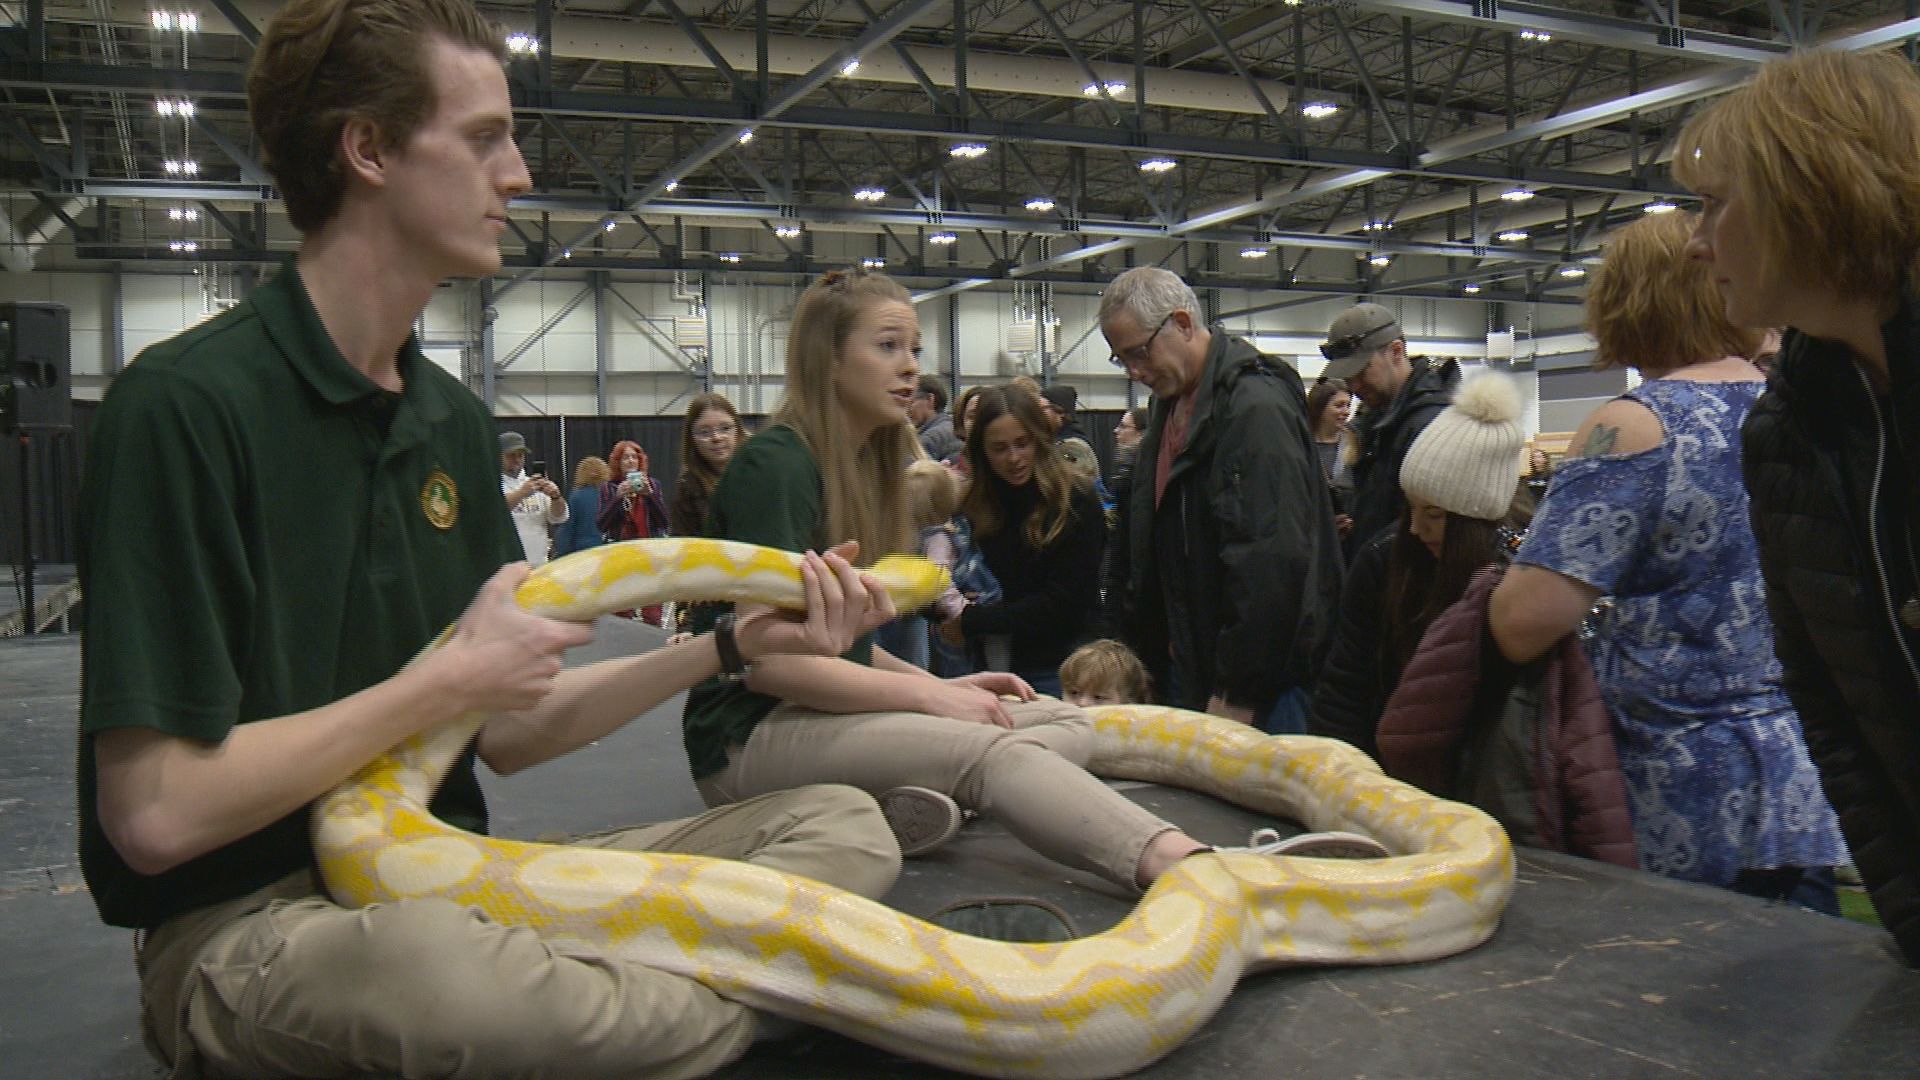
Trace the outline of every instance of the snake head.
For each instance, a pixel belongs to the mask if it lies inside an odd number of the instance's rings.
[[[890,555],[881,558],[867,571],[884,586],[898,611],[910,612],[926,606],[936,600],[951,587],[951,577],[946,569],[927,559],[918,556]]]

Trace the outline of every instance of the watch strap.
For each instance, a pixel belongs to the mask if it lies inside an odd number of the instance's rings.
[[[720,675],[736,678],[746,675],[748,664],[740,651],[735,635],[735,613],[728,611],[719,616],[713,627],[713,637],[720,664]]]

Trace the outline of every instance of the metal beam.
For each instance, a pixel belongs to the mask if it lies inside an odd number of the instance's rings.
[[[859,56],[890,41],[941,0],[900,0],[887,14],[869,26],[862,34],[837,50],[806,74],[784,85],[779,94],[767,101],[749,123],[729,123],[694,151],[647,184],[625,209],[638,213],[665,191],[668,184],[677,181],[739,143],[741,134],[753,129],[756,123],[774,119],[791,108],[837,75],[847,59]],[[517,276],[502,288],[503,292],[529,277],[530,271]]]
[[[1359,51],[1338,8],[1329,8],[1329,15],[1353,63],[1355,72],[1374,108],[1387,126],[1396,146],[1407,146],[1407,135],[1401,131],[1366,66],[1364,58]]]
[[[1126,129],[976,117],[968,123],[968,138],[1011,146],[1042,144],[1125,153],[1227,159],[1256,165],[1377,168],[1393,174],[1439,180],[1515,179],[1511,170],[1497,164],[1446,159],[1427,164],[1410,163],[1400,154],[1338,149],[1267,139],[1235,139],[1170,132],[1136,132]],[[541,101],[521,100],[515,108],[524,115],[677,122],[694,121],[732,125],[732,130],[790,128],[833,133],[952,137],[951,117],[798,106],[744,125],[738,106],[711,100],[554,91]],[[0,64],[0,86],[20,89],[99,88],[100,81],[133,92],[164,93],[178,76],[200,80],[202,93],[242,92],[239,75],[226,75],[216,82],[203,79],[200,72],[145,71],[84,64],[52,65]],[[1546,185],[1596,191],[1643,190],[1646,184],[1634,179],[1561,169],[1537,171],[1528,177]],[[666,180],[680,178],[672,169],[662,169],[656,184],[663,191]],[[719,153],[737,144],[728,140]]]
[[[21,141],[47,174],[62,179],[72,179],[72,170],[69,165],[40,142],[27,125],[12,110],[0,110],[0,134],[11,134]]]
[[[1406,15],[1460,25],[1491,28],[1513,34],[1525,29],[1548,32],[1557,39],[1670,57],[1731,63],[1750,68],[1787,55],[1791,46],[1781,43],[1689,28],[1680,33],[1672,26],[1586,13],[1514,0],[1499,0],[1496,6],[1480,0],[1346,0],[1343,6],[1370,12]],[[1478,13],[1491,6],[1498,13],[1490,19]]]
[[[736,98],[744,101],[753,100],[752,87],[739,75],[707,37],[701,28],[672,0],[658,0],[659,5],[667,12],[682,32],[700,51],[730,85]]]
[[[630,194],[625,185],[615,178],[569,134],[555,116],[548,114],[541,118],[545,126],[559,138],[562,144],[596,180],[611,199],[616,203],[625,199]]]
[[[194,127],[239,168],[243,179],[246,183],[271,186],[272,180],[268,172],[246,152],[204,116],[196,112]]]
[[[230,24],[238,35],[244,39],[249,47],[257,46],[260,39],[260,32],[248,18],[229,0],[210,0],[211,4]]]
[[[1206,9],[1201,0],[1188,0],[1189,7],[1218,45],[1230,65],[1246,84],[1250,92],[1276,127],[1284,130],[1288,125],[1260,86],[1259,82],[1233,47],[1225,31]]]
[[[549,332],[576,309],[584,301],[595,293],[590,285],[576,293],[557,311],[546,319],[529,337],[493,365],[496,371],[503,372],[524,355]]]

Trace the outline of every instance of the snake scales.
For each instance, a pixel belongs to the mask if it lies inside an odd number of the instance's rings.
[[[544,845],[477,836],[445,825],[425,812],[432,791],[482,720],[476,715],[401,743],[322,800],[314,812],[315,843],[326,886],[347,907],[436,895],[483,909],[496,921],[533,927],[552,940],[693,977],[735,1001],[831,1029],[900,1054],[986,1077],[1105,1077],[1140,1069],[1179,1045],[1214,1014],[1243,972],[1286,964],[1389,964],[1441,957],[1474,947],[1491,934],[1513,886],[1513,856],[1507,837],[1491,817],[1385,777],[1365,755],[1333,740],[1268,735],[1222,719],[1165,707],[1124,706],[1098,709],[1094,772],[1191,788],[1317,828],[1370,833],[1399,855],[1369,862],[1223,854],[1189,857],[1159,879],[1124,921],[1104,933],[1066,943],[1017,945],[959,935],[824,884],[733,861]],[[797,608],[803,601],[796,556],[746,544],[668,538],[603,546],[555,562],[530,575],[517,597],[530,611],[575,620],[667,600],[753,600]],[[944,588],[944,574],[919,559],[884,560],[874,569],[904,609]]]

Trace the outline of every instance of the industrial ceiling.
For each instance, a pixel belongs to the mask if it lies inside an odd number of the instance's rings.
[[[785,279],[857,258],[882,261],[926,297],[1013,281],[1099,283],[1129,264],[1162,263],[1215,287],[1545,301],[1576,298],[1605,227],[1685,199],[1663,166],[1678,128],[1693,111],[1796,45],[1895,49],[1920,34],[1920,1],[1687,3],[1573,0],[1551,6],[1502,0],[1349,0],[1266,4],[1173,0],[630,0],[483,4],[519,37],[509,76],[534,191],[516,205],[506,272],[526,276],[585,268],[627,273],[710,271]],[[250,0],[30,0],[0,5],[0,261],[11,270],[279,260],[294,244],[247,128],[242,80],[251,45],[277,5]]]

